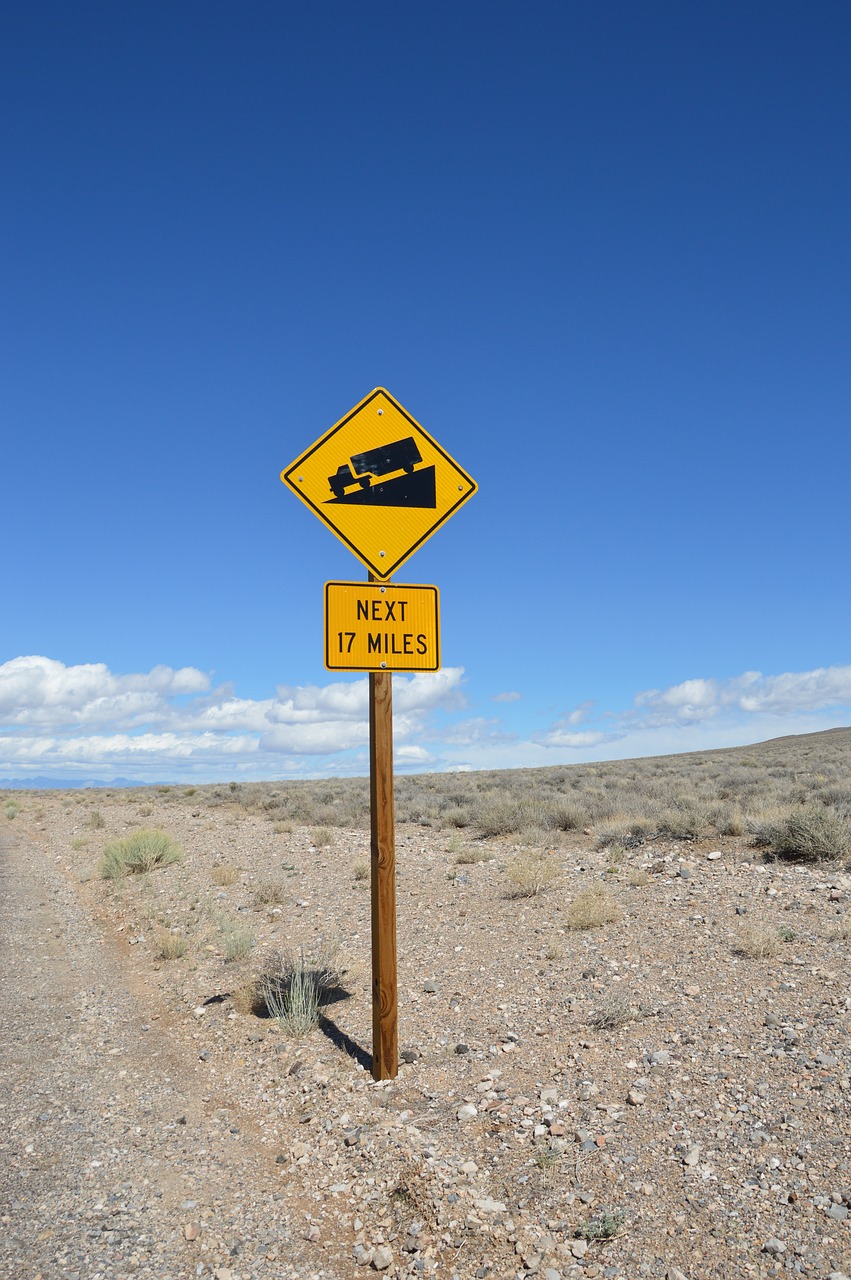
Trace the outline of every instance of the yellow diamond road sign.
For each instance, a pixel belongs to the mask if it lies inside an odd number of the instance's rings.
[[[281,474],[282,481],[291,488],[379,580],[389,578],[476,490],[478,486],[386,390],[377,387]]]

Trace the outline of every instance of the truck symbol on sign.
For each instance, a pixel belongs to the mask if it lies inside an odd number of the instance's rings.
[[[373,480],[387,476],[399,470],[411,475],[417,463],[423,460],[413,437],[408,437],[352,456],[349,462],[342,464],[334,475],[328,477],[329,485],[336,498],[343,498],[347,487],[357,484],[364,490],[370,489]]]

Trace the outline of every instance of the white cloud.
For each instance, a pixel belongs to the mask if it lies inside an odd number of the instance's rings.
[[[305,772],[304,756],[317,762],[319,769],[335,769],[338,756],[348,759],[349,769],[363,765],[363,749],[368,746],[368,678],[319,686],[279,686],[274,697],[258,700],[238,698],[227,684],[211,691],[209,677],[191,667],[176,671],[160,665],[148,673],[113,674],[104,663],[70,666],[46,657],[16,658],[0,666],[0,757],[0,772],[15,775],[58,769],[62,773],[84,770],[91,777],[125,775],[157,781],[184,767],[216,776],[232,776],[237,761],[265,776]],[[394,736],[398,758],[420,766],[436,758],[417,741],[425,737],[429,718],[436,710],[453,711],[464,705],[461,668],[448,668],[438,673],[396,677],[394,684]]]
[[[516,691],[506,691],[492,696],[491,701],[498,703],[512,703],[521,700],[522,694]]]
[[[649,726],[707,721],[726,713],[789,715],[832,707],[851,706],[851,666],[839,666],[766,677],[759,672],[746,672],[729,680],[691,679],[663,690],[647,690],[636,695],[635,707],[639,709],[639,722]]]
[[[197,669],[157,666],[147,673],[115,674],[104,663],[69,666],[50,658],[19,657],[0,665],[0,777],[46,776],[104,780],[119,777],[150,781],[322,776],[365,772],[368,767],[368,677],[306,686],[282,685],[267,699],[241,699],[227,683],[211,689],[209,677]],[[448,668],[438,673],[394,677],[394,755],[400,769],[462,770],[519,767],[619,758],[743,744],[766,738],[827,728],[851,721],[851,665],[772,675],[752,671],[724,680],[700,676],[664,688],[641,691],[627,709],[596,711],[586,700],[539,730],[522,735],[510,731],[499,716],[457,716],[467,706],[463,668]]]
[[[76,724],[120,724],[128,727],[150,722],[168,713],[168,699],[180,695],[201,693],[209,688],[209,677],[194,668],[173,669],[166,666],[156,666],[149,673],[116,676],[102,663],[70,666],[42,656],[27,656],[13,659],[0,666],[0,723],[59,727]]]
[[[576,732],[569,732],[560,728],[556,728],[544,733],[534,735],[534,741],[550,748],[564,748],[575,749],[595,747],[605,742],[614,742],[623,737],[623,733],[610,733],[592,730]]]
[[[454,746],[469,746],[475,744],[484,744],[503,743],[516,740],[517,734],[503,729],[501,720],[478,717],[434,730],[431,736]]]

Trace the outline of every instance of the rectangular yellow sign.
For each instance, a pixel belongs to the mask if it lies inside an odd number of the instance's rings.
[[[330,582],[325,584],[325,668],[334,671],[436,671],[440,668],[439,633],[439,595],[436,586],[366,583]]]

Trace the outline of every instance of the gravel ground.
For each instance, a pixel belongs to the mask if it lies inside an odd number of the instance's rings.
[[[369,1077],[370,1014],[368,840],[363,831],[290,829],[198,793],[26,794],[2,844],[5,973],[0,1009],[5,1052],[2,1274],[12,1277],[327,1277],[375,1273],[398,1276],[671,1278],[801,1276],[827,1280],[851,1273],[851,999],[848,976],[851,876],[840,867],[766,863],[740,838],[711,843],[653,842],[613,859],[573,833],[548,855],[557,878],[535,897],[514,897],[510,871],[524,851],[508,840],[472,841],[415,826],[398,828],[398,893],[401,1067],[397,1080],[377,1085]],[[299,1041],[251,1010],[251,983],[278,948],[318,958],[334,946],[342,986],[320,1029]],[[182,845],[185,857],[169,868],[109,884],[96,875],[102,847],[142,826],[162,827]],[[577,896],[591,886],[614,900],[617,918],[595,929],[570,927]],[[163,939],[183,939],[185,956],[162,960]]]

